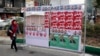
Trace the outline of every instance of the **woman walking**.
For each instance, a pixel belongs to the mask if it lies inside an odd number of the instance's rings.
[[[19,32],[18,29],[18,25],[16,20],[13,20],[11,24],[11,26],[10,26],[8,31],[10,32],[10,35],[9,35],[12,41],[11,45],[11,49],[15,48],[16,53],[18,50],[16,45],[16,41],[17,33]]]

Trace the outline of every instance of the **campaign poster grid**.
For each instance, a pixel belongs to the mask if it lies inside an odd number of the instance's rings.
[[[82,30],[82,10],[76,10],[72,9],[74,10],[70,10],[62,11],[63,10],[55,11],[47,12],[45,13],[50,13],[51,14],[50,25],[50,46],[52,47],[63,48],[67,49],[80,51],[81,49],[80,50],[81,44]]]
[[[26,42],[27,44],[40,46],[49,47],[59,48],[73,50],[79,51],[81,50],[80,46],[81,47],[82,29],[82,17],[83,13],[82,10],[82,6],[80,5],[66,5],[64,6],[52,6],[54,7],[46,6],[42,6],[30,7],[25,10],[28,12],[42,12],[40,11],[44,12],[44,15],[38,15],[36,18],[36,15],[32,15],[32,14],[26,17],[26,24],[25,28],[26,36]],[[42,23],[40,22],[43,21]],[[35,18],[37,19],[34,19]],[[37,23],[38,22],[40,23]]]
[[[48,25],[49,27],[48,22],[45,18],[44,15],[35,15],[33,14],[26,17],[25,31],[26,43],[26,44],[38,46],[48,47],[49,45],[48,41],[49,43],[49,29]]]

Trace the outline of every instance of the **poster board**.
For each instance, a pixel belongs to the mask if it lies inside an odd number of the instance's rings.
[[[43,12],[44,20],[43,19],[44,23],[44,28],[46,28],[47,40],[45,37],[45,41],[47,42],[40,41],[42,40],[44,40],[39,38],[38,38],[36,42],[34,42],[31,42],[34,41],[34,38],[33,40],[30,38],[30,40],[28,40],[30,36],[31,35],[27,35],[26,38],[26,43],[28,44],[30,43],[32,45],[34,45],[34,44],[35,43],[35,45],[37,45],[41,46],[43,45],[38,45],[41,43],[36,43],[38,42],[39,42],[39,41],[44,44],[44,43],[48,44],[43,46],[45,46],[47,46],[51,48],[67,49],[70,50],[80,51],[82,50],[81,45],[82,47],[81,43],[82,45],[81,41],[82,35],[82,18],[83,16],[82,5],[64,5],[62,6],[40,6],[30,7],[26,9],[27,12],[33,12],[35,15],[35,12]],[[34,20],[34,19],[31,21],[37,22],[38,19]],[[31,37],[36,38],[38,37],[36,36],[31,36]],[[41,14],[43,13],[38,13]],[[30,17],[33,18],[35,17]],[[33,13],[29,13],[31,14]],[[42,18],[41,16],[40,18]],[[41,23],[40,24],[41,26]],[[39,30],[40,32],[40,29]]]
[[[38,46],[48,47],[49,46],[48,41],[49,43],[49,27],[46,26],[50,26],[45,24],[49,22],[46,22],[46,18],[45,20],[44,15],[40,14],[42,15],[38,14],[34,14],[34,13],[33,11],[31,15],[30,13],[32,12],[29,12],[29,14],[27,14],[25,21],[26,22],[25,27],[25,34],[26,44]],[[26,13],[27,13],[27,12],[26,11]]]

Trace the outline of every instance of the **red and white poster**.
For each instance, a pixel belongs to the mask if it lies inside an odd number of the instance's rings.
[[[50,46],[57,47],[58,49],[58,47],[67,49],[76,50],[80,51],[81,50],[80,46],[81,48],[81,44],[82,30],[82,11],[80,7],[78,9],[78,6],[74,7],[76,6],[71,6],[65,7],[69,10],[64,10],[62,5],[60,8],[60,10],[56,11],[51,11],[51,15],[50,13],[51,17],[49,15],[50,21],[50,35],[53,36],[51,35],[55,36],[50,38],[53,38],[49,41],[52,41],[50,42]],[[70,38],[74,39],[72,40],[76,42],[73,43],[69,43],[71,42],[70,39]],[[58,44],[64,42],[62,43],[67,42],[64,44],[66,46],[63,46],[63,44],[62,44]],[[57,44],[55,44],[55,43],[59,43]],[[74,48],[73,46],[74,43]],[[68,42],[69,40],[70,42]],[[54,43],[53,45],[53,41]],[[64,38],[65,37],[67,38]],[[53,39],[54,38],[56,39]]]
[[[45,47],[49,47],[49,19],[48,14],[49,16],[48,12],[46,15],[44,12],[44,16],[42,13],[42,15],[38,14],[37,16],[37,14],[33,14],[26,16],[25,22],[26,20],[25,29],[25,34],[26,40],[26,44],[30,45],[41,46]],[[33,13],[35,12],[31,12],[29,13]]]
[[[82,28],[82,11],[75,11],[72,13],[74,13],[74,17],[73,21],[74,19],[73,24],[73,29],[76,30],[81,30]]]

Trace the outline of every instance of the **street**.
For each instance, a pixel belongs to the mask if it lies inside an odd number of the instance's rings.
[[[83,56],[83,55],[76,55],[76,54],[70,53],[68,54],[68,52],[66,51],[66,54],[62,52],[62,53],[60,53],[59,54],[57,53],[59,51],[55,52],[54,50],[52,52],[49,52],[50,50],[47,50],[45,49],[45,50],[42,50],[42,49],[37,49],[38,47],[35,47],[34,49],[33,48],[30,48],[30,49],[25,49],[26,48],[18,47],[19,50],[18,50],[18,52],[15,52],[15,50],[14,49],[10,49],[10,45],[4,45],[2,44],[0,45],[0,56]],[[85,56],[93,56],[93,55],[85,54]],[[53,53],[52,52],[53,52]]]
[[[10,44],[11,42],[9,38],[5,38],[3,37],[1,38],[0,39],[0,56],[83,56],[83,54],[76,53],[67,51],[60,50],[47,48],[40,47],[32,46],[27,46],[29,47],[25,46],[24,47],[25,43],[24,45],[22,44],[17,44],[18,48],[18,52],[14,52],[16,51],[12,49],[10,49]],[[85,56],[93,56],[95,55],[85,54]]]
[[[16,51],[12,49],[10,49],[10,45],[0,45],[0,56],[56,56],[56,55],[45,53],[33,51],[30,51],[23,49],[18,50],[18,52],[14,52]]]

